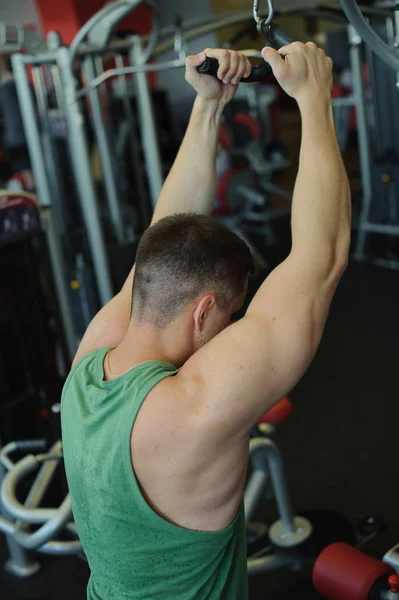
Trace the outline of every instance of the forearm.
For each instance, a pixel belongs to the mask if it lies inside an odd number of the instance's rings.
[[[331,270],[347,261],[349,249],[351,225],[351,201],[349,183],[336,136],[331,103],[319,105],[315,102],[301,107],[302,121],[302,141],[299,170],[294,193],[292,221],[293,253],[308,261],[315,274],[328,276]]]
[[[202,214],[210,214],[215,198],[216,176],[216,158],[223,105],[217,101],[202,100],[199,96],[195,102],[188,128],[179,152],[172,169],[164,185],[154,213],[153,222],[157,221],[167,216],[178,213],[191,212]]]

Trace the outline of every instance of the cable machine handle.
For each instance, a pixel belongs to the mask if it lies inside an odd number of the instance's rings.
[[[294,42],[295,41],[276,25],[270,25],[262,29],[268,45],[278,50],[279,49]],[[251,74],[249,77],[241,79],[241,83],[252,83],[260,81],[269,76],[273,72],[271,67],[268,63],[264,62],[259,65],[253,67]],[[197,68],[198,72],[216,77],[219,69],[219,64],[217,59],[208,57],[204,63]]]
[[[243,78],[239,81],[242,83],[251,83],[260,81],[264,79],[271,74],[272,70],[269,64],[265,62],[266,63],[254,67],[249,77]],[[197,71],[202,74],[210,75],[216,78],[219,68],[219,63],[217,59],[208,57],[204,63],[197,68]]]

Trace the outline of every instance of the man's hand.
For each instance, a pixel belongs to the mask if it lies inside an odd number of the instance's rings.
[[[333,82],[332,75],[332,60],[312,42],[305,44],[296,42],[282,48],[278,51],[268,47],[263,49],[262,54],[266,62],[271,65],[275,77],[285,92],[296,100],[300,106],[304,103],[312,102],[320,103],[329,102],[331,98],[331,91]]]
[[[220,101],[225,105],[229,103],[234,97],[240,80],[244,77],[248,77],[252,71],[252,67],[249,59],[239,52],[223,49],[208,49],[197,55],[188,57],[186,63],[186,79],[197,92],[199,96],[207,100],[215,100]],[[219,65],[218,78],[211,76],[198,73],[196,68],[206,61],[206,57],[217,58]]]

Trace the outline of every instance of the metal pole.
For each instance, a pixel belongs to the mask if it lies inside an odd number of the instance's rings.
[[[399,236],[399,225],[382,225],[375,223],[366,223],[364,226],[365,231],[390,236]]]
[[[281,569],[287,569],[291,568],[294,563],[293,557],[289,554],[285,555],[281,553],[273,555],[254,559],[250,558],[248,559],[247,568],[249,577],[260,575]]]
[[[27,508],[38,508],[48,490],[55,473],[58,467],[58,462],[55,460],[50,460],[43,463],[33,483],[25,500],[24,505]],[[49,456],[52,455],[59,456],[62,451],[62,441],[57,441],[49,451]],[[29,530],[29,526],[21,521],[16,521],[15,526],[16,530],[21,531],[25,531]]]
[[[190,31],[185,31],[185,38],[186,42],[190,41],[225,28],[247,22],[253,22],[253,15],[252,11],[244,12],[236,13],[214,20],[209,24],[200,26]],[[160,43],[155,49],[153,53],[153,57],[174,48],[174,36],[171,39]]]
[[[13,69],[26,138],[28,145],[30,158],[35,177],[35,181],[38,192],[38,198],[41,205],[48,209],[44,216],[48,224],[45,228],[57,297],[63,328],[68,350],[69,358],[72,361],[76,352],[78,340],[74,327],[73,313],[70,302],[70,294],[67,283],[68,279],[60,241],[51,210],[52,198],[40,141],[40,135],[30,88],[23,57],[21,54],[14,54],[12,58]]]
[[[170,61],[159,63],[141,64],[134,66],[110,69],[106,71],[101,75],[97,76],[91,83],[89,87],[85,87],[79,90],[76,95],[76,99],[84,97],[88,92],[89,88],[94,88],[110,79],[121,75],[144,74],[150,72],[161,72],[167,70],[178,68],[184,68],[187,61],[180,59],[175,59]]]
[[[148,179],[152,203],[154,209],[158,200],[164,181],[160,150],[159,145],[152,102],[148,81],[146,73],[136,73],[137,102],[140,122],[140,127]],[[132,64],[141,64],[143,51],[141,41],[139,37],[136,37],[130,55]]]
[[[76,84],[73,72],[70,64],[68,48],[60,48],[57,52],[57,59],[61,69],[60,73],[66,99],[64,104],[67,123],[70,154],[84,220],[88,237],[101,304],[107,304],[113,296],[113,289],[105,244],[105,240],[100,217],[98,200],[92,176],[89,147],[84,120],[80,107],[80,103],[76,101]]]
[[[395,37],[394,44],[397,49],[399,49],[399,9],[398,11],[399,6],[397,2],[396,7],[396,9],[394,14],[395,28]],[[397,88],[399,92],[399,70],[397,73]]]
[[[142,228],[146,229],[149,225],[151,221],[151,216],[150,209],[143,170],[141,166],[141,161],[136,119],[132,107],[130,93],[126,75],[120,75],[118,79],[120,98],[124,108],[126,124],[128,129],[127,133],[130,143],[131,155],[134,171],[137,195],[139,204],[142,222]],[[123,56],[118,53],[115,57],[116,68],[123,68],[124,64]]]
[[[368,131],[367,113],[362,70],[361,48],[362,44],[362,40],[353,27],[348,26],[351,63],[353,78],[355,104],[357,112],[358,132],[359,149],[363,192],[363,198],[362,209],[359,224],[358,238],[356,245],[355,258],[361,261],[365,259],[367,232],[367,224],[370,218],[372,199],[372,180],[370,167],[371,163],[371,158],[370,143]]]
[[[13,539],[11,532],[10,534],[5,536],[10,558],[6,563],[4,567],[6,571],[17,577],[29,577],[36,573],[40,570],[40,566],[38,562],[33,561],[29,554]],[[10,521],[10,517],[2,505],[1,496],[0,497],[0,515],[3,515],[7,519],[3,520],[0,516],[0,519],[5,527]],[[0,489],[5,475],[6,471],[2,463],[0,461]],[[0,441],[0,449],[1,447],[1,439]]]
[[[101,104],[99,87],[90,91],[89,96],[92,114],[92,121],[101,162],[102,172],[107,199],[108,207],[116,239],[121,246],[124,242],[124,227],[122,214],[120,204],[120,194],[116,184],[115,175],[114,162],[110,146],[109,138],[106,127],[103,120],[103,114]],[[93,57],[88,56],[84,59],[83,70],[87,84],[96,77],[96,73],[93,62]]]
[[[45,83],[43,77],[43,66],[34,66],[32,72],[33,84],[38,110],[42,131],[41,136],[43,151],[43,158],[47,166],[46,170],[51,188],[52,196],[52,204],[56,219],[58,230],[61,235],[65,235],[65,220],[63,214],[63,204],[62,193],[60,189],[60,183],[62,179],[58,156],[53,139],[49,115],[49,111],[47,103]]]
[[[262,470],[257,470],[253,472],[246,486],[244,499],[246,520],[249,523],[254,517],[255,512],[261,499],[265,497],[265,492],[270,481],[269,474],[263,467]]]
[[[276,502],[278,510],[285,534],[294,535],[296,531],[292,507],[284,475],[284,468],[280,454],[277,448],[273,442],[266,438],[259,438],[251,441],[250,448],[250,457],[254,469],[265,470],[265,463],[270,476]]]

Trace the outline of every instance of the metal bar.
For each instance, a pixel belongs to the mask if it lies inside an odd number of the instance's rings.
[[[59,113],[58,114],[58,118],[65,128],[64,135],[62,137],[64,143],[66,143],[67,136],[66,127],[66,123],[64,115],[64,99],[59,67],[56,63],[48,66],[49,69],[52,75],[53,88]],[[61,200],[61,205],[60,209],[63,215],[62,220],[64,230],[66,225],[70,219],[68,213],[68,200],[65,193],[65,184],[62,189]],[[58,174],[57,175],[57,182],[58,182],[63,180],[62,173],[62,168],[60,165],[60,158],[58,152],[56,162]],[[58,146],[57,142],[53,142],[56,146]]]
[[[55,64],[54,64],[50,67],[54,86],[54,90],[57,101],[58,106],[61,110],[63,107],[64,100],[62,92],[62,86],[60,76],[59,67]]]
[[[107,4],[91,16],[89,20],[84,23],[72,41],[69,50],[71,66],[73,64],[75,59],[80,45],[90,31],[102,22],[106,24],[109,22],[113,23],[115,20],[115,24],[129,13],[140,4],[140,0],[132,0],[132,2],[128,2],[125,0],[116,0]]]
[[[261,470],[258,469],[253,472],[246,486],[244,499],[246,520],[248,523],[253,519],[255,511],[258,506],[261,499],[264,498],[266,487],[270,480],[269,478],[268,471],[262,468]]]
[[[252,21],[252,11],[233,12],[227,17],[224,15],[218,19],[213,16],[190,21],[186,21],[183,25],[183,30],[185,33],[185,39],[194,39],[213,31],[243,22]],[[111,40],[106,49],[87,43],[81,43],[78,49],[77,56],[85,56],[88,54],[101,54],[113,52],[129,51],[134,43],[135,36],[130,36],[122,40]],[[158,38],[171,36],[171,39],[156,46],[151,56],[157,55],[174,48],[174,41],[175,27],[169,26],[160,31]],[[152,34],[141,36],[142,42],[147,42],[151,39]],[[207,24],[210,29],[203,33],[203,26]],[[162,48],[166,43],[166,49]],[[192,33],[189,29],[193,29]]]
[[[338,98],[333,98],[332,103],[333,107],[351,107],[355,105],[356,105],[356,97],[354,96],[348,96],[350,97]]]
[[[34,66],[32,70],[33,85],[38,109],[42,132],[41,137],[43,149],[43,158],[47,166],[46,170],[51,188],[52,204],[55,216],[55,221],[60,235],[65,235],[65,221],[62,212],[62,193],[60,189],[60,182],[62,179],[57,152],[52,135],[52,131],[49,116],[49,108],[47,103],[46,88],[43,76],[43,66]]]
[[[101,104],[99,89],[91,89],[89,95],[92,117],[92,123],[96,139],[102,167],[102,173],[106,194],[106,198],[115,236],[119,244],[122,246],[125,240],[123,218],[120,203],[120,193],[116,185],[113,154],[111,150],[109,136],[103,118],[103,112]],[[88,83],[97,77],[92,56],[85,57],[83,65],[83,72]]]
[[[89,147],[84,120],[79,104],[76,100],[76,84],[69,60],[69,53],[67,48],[60,48],[57,52],[57,57],[61,70],[61,77],[66,98],[65,105],[65,113],[68,129],[68,138],[71,160],[90,247],[100,300],[103,305],[107,304],[113,296],[113,289],[106,250],[105,240],[100,217],[98,200],[94,183],[92,177]]]
[[[208,24],[215,21],[215,15],[208,15],[200,18],[189,20],[184,20],[181,26],[182,32],[185,34],[192,29]],[[160,32],[159,37],[164,37],[173,36],[175,32],[176,28],[174,25],[163,28]],[[233,14],[238,14],[236,10]],[[247,15],[247,12],[244,14]]]
[[[199,20],[200,26],[188,32],[187,29],[195,25],[195,22],[189,25],[183,26],[186,41],[193,40],[218,30],[246,22],[253,21],[253,11],[247,11],[237,12],[224,16],[217,20],[213,19],[211,23],[203,25]],[[287,15],[310,16],[320,19],[342,23],[346,22],[345,17],[333,12],[324,12],[321,10],[307,9],[300,9],[295,5],[287,6],[283,9],[275,12],[281,16]],[[154,50],[153,57],[174,48],[174,40],[171,39],[159,44]],[[390,14],[389,11],[377,9],[370,7],[361,7],[369,14],[379,14],[386,16]],[[160,38],[168,34],[173,35],[173,28],[168,27],[160,32]],[[332,8],[334,10],[340,7],[338,2],[329,7],[327,4],[326,9]]]
[[[27,508],[37,508],[42,501],[50,485],[52,479],[58,467],[58,461],[46,461],[41,467],[33,483],[25,500],[24,505]],[[62,450],[62,444],[60,441],[55,443],[49,452],[50,455],[54,454],[59,457]],[[25,528],[23,522],[17,522],[15,528],[22,532]]]
[[[138,6],[143,3],[152,10],[153,29],[149,37],[148,45],[145,51],[145,63],[148,60],[152,53],[157,41],[160,29],[160,25],[159,6],[152,0],[116,0],[107,4],[92,16],[80,29],[73,40],[70,47],[70,62],[72,67],[81,43],[87,35],[92,36],[97,46],[104,49],[115,26]]]
[[[388,259],[380,259],[376,258],[378,259],[372,259],[372,264],[379,267],[386,268],[397,271],[399,271],[399,261],[392,260]]]
[[[15,54],[12,58],[13,69],[18,96],[31,163],[33,168],[39,201],[42,206],[50,208],[52,204],[52,198],[40,141],[40,135],[30,88],[25,66],[22,54]],[[44,217],[47,227],[45,227],[52,269],[63,329],[66,340],[69,358],[72,361],[77,349],[77,337],[74,328],[74,321],[72,308],[70,302],[70,294],[67,284],[68,278],[61,245],[51,211],[46,211]]]
[[[25,54],[21,54],[22,58],[22,62],[27,65],[35,65],[54,64],[56,58],[54,53],[49,51],[48,53],[41,54],[35,55]]]
[[[82,551],[82,547],[79,541],[64,542],[48,541],[66,526],[76,535],[76,528],[66,524],[72,515],[70,499],[68,495],[58,510],[52,510],[53,516],[51,520],[47,520],[46,524],[33,534],[23,533],[22,528],[26,523],[25,517],[22,527],[17,523],[14,524],[11,520],[0,516],[0,531],[6,534],[6,538],[9,544],[11,558],[4,567],[15,576],[24,577],[31,576],[41,568],[39,564],[30,560],[28,555],[21,545],[44,553],[61,556],[74,555]],[[57,464],[55,460],[44,463],[39,472],[25,502],[24,509],[33,508],[40,503],[46,491]],[[5,495],[9,503],[14,501],[16,507],[14,490],[16,485],[38,461],[31,455],[16,465],[16,472],[21,471],[18,476],[7,477]],[[53,446],[48,455],[38,458],[60,458],[61,442],[57,442]],[[18,449],[18,444],[12,443],[4,449],[6,457],[7,450],[10,453]],[[4,469],[0,462],[0,484],[2,480]]]
[[[0,456],[0,467],[2,467],[8,470],[10,470],[13,468],[14,464],[9,457],[9,453],[10,454],[16,451],[17,447],[18,446],[14,443],[16,442],[11,442],[1,449]]]
[[[399,235],[399,226],[391,225],[383,225],[372,223],[367,223],[363,225],[365,232],[370,232],[384,235],[395,236]]]
[[[16,490],[19,483],[24,477],[37,468],[37,466],[42,460],[47,458],[47,455],[34,457],[35,456],[28,455],[20,461],[5,476],[1,488],[1,493],[0,500],[4,509],[10,514],[12,519],[19,520],[32,524],[42,524],[56,517],[58,511],[55,509],[45,508],[27,509],[24,505],[20,503],[16,496]]]
[[[184,68],[186,63],[185,60],[177,59],[162,63],[146,64],[140,64],[137,66],[124,67],[107,70],[99,76],[94,78],[87,87],[82,88],[76,95],[78,99],[87,94],[89,90],[97,87],[111,78],[131,74],[141,74],[151,72],[159,72],[176,68]]]
[[[137,130],[137,122],[132,107],[126,75],[119,75],[118,82],[121,100],[123,104],[130,145],[132,161],[135,175],[136,189],[139,201],[143,229],[147,228],[151,221],[151,214],[147,196],[148,196],[145,183],[145,178],[142,167]],[[117,68],[123,68],[124,64],[124,60],[121,54],[115,55],[115,63]]]
[[[53,518],[47,521],[38,530],[31,534],[16,530],[14,534],[14,539],[25,548],[32,550],[39,548],[45,544],[50,542],[54,538],[63,530],[67,523],[72,517],[72,505],[69,493],[56,511],[56,513]]]
[[[178,68],[184,68],[186,64],[186,60],[181,58],[176,59],[159,63],[147,64],[139,64],[138,66],[122,67],[118,67],[113,69],[109,69],[99,76],[93,79],[88,86],[82,89],[77,93],[77,97],[79,98],[86,94],[88,89],[96,87],[111,78],[123,75],[152,72],[161,72],[167,70]],[[354,95],[347,98],[339,98],[333,99],[333,104],[337,106],[352,106],[356,101]],[[260,51],[253,49],[243,50],[242,53],[250,57],[255,57]]]
[[[381,153],[381,149],[382,145],[381,140],[381,133],[379,123],[379,115],[377,110],[376,87],[375,89],[376,74],[375,63],[377,59],[369,46],[365,45],[364,46],[366,62],[368,66],[370,84],[368,92],[368,100],[366,106],[367,121],[370,138],[370,152],[375,156]]]
[[[253,11],[248,11],[232,12],[218,19],[213,16],[187,21],[182,25],[186,40],[192,40],[217,30],[238,24],[248,22],[253,20]],[[79,56],[90,54],[99,54],[130,50],[133,38],[129,37],[122,40],[111,40],[106,49],[100,49],[89,44],[83,43],[79,46],[77,54]],[[345,18],[333,13],[311,10],[298,10],[297,6],[291,5],[277,11],[276,14],[280,15],[293,14],[298,14],[299,16],[314,15],[318,18],[333,21],[345,22]],[[160,31],[159,36],[161,38],[171,36],[171,39],[161,43],[157,46],[151,55],[155,56],[174,48],[174,26],[168,26]],[[26,60],[28,64],[37,64],[47,62],[53,62],[54,58],[49,54],[42,54],[32,57],[28,56]],[[390,16],[389,11],[367,6],[361,7],[368,14],[375,14],[383,16]],[[333,9],[339,8],[339,2],[335,3],[329,3],[325,6],[328,10],[330,4]],[[142,36],[143,42],[149,41],[150,35]],[[15,45],[11,50],[15,53]]]
[[[362,209],[359,224],[359,228],[355,254],[356,260],[364,260],[365,256],[367,233],[366,225],[370,218],[372,199],[372,182],[370,166],[371,162],[370,140],[369,139],[367,117],[366,102],[364,92],[364,88],[361,51],[362,40],[353,27],[349,26],[348,30],[349,36],[351,65],[353,77],[354,96],[356,99],[356,104],[358,127],[359,153],[360,157],[361,173],[363,192],[363,198]]]
[[[399,48],[399,10],[396,10],[394,14],[395,30],[395,34],[394,45],[398,50]],[[399,70],[397,73],[397,88],[399,92]]]
[[[12,441],[0,450],[0,462],[5,466],[7,470],[11,470],[16,464],[8,457],[12,454],[16,452],[22,452],[26,453],[37,452],[37,453],[42,452],[46,449],[47,445],[46,440],[36,440]]]
[[[1,516],[0,517],[0,531],[6,535],[7,537],[7,542],[9,537],[11,542],[12,541],[13,541],[11,536],[14,534],[15,528],[12,522],[8,520]]]
[[[255,469],[261,470],[265,468],[265,463],[269,473],[280,518],[286,534],[294,535],[296,529],[294,521],[293,512],[284,474],[284,468],[281,456],[276,446],[270,439],[264,438],[256,438],[250,442],[250,457]]]
[[[29,53],[35,53],[42,51],[46,48],[46,44],[44,40],[38,32],[28,29],[23,28],[21,25],[13,25],[4,23],[0,23],[0,46],[14,45],[17,50],[22,49]]]
[[[218,31],[218,30],[253,20],[253,11],[247,11],[249,12],[236,13],[230,16],[224,17],[209,24],[201,26],[185,34],[185,38],[186,42],[206,35],[210,33]],[[174,37],[172,39],[161,43],[156,47],[152,56],[156,56],[174,48]]]
[[[137,103],[140,122],[140,127],[150,192],[153,207],[154,209],[162,189],[164,181],[160,150],[151,95],[146,72],[142,72],[136,74]],[[130,54],[132,64],[138,63],[140,65],[142,54],[142,46],[140,38],[138,36]]]
[[[10,558],[5,565],[5,570],[16,576],[23,577],[28,577],[34,574],[40,569],[40,565],[32,559],[29,555],[13,538],[15,527],[0,498],[0,529],[5,535],[7,545]],[[2,463],[0,461],[0,488],[2,487],[2,483],[5,475],[5,469]]]
[[[43,464],[38,473],[25,501],[23,505],[27,508],[37,508],[40,504],[49,487],[50,484],[58,465],[56,461],[48,461]],[[16,532],[20,532],[29,533],[29,525],[22,521],[16,521],[15,524],[14,539]],[[59,454],[62,446],[61,442],[57,442],[50,451],[50,454],[53,453]]]
[[[385,554],[383,561],[384,563],[388,564],[394,568],[399,575],[399,544],[393,548]]]
[[[71,541],[67,542],[57,541],[52,541],[36,549],[42,554],[57,556],[73,556],[83,552],[83,549],[80,541]]]
[[[263,558],[249,559],[247,563],[248,576],[253,576],[262,574],[280,569],[286,569],[290,567],[294,561],[292,556],[280,553],[271,556],[267,556]]]
[[[388,45],[377,33],[370,25],[363,15],[360,7],[355,0],[341,0],[340,4],[348,19],[351,24],[355,24],[356,30],[359,35],[372,49],[379,57],[395,71],[399,71],[399,55],[396,49]]]
[[[262,182],[262,189],[268,193],[275,194],[282,198],[292,202],[293,198],[293,193],[283,189],[281,187],[269,182]],[[274,213],[278,218],[282,216],[286,215],[290,213],[290,211],[285,210],[283,211],[274,211]]]

